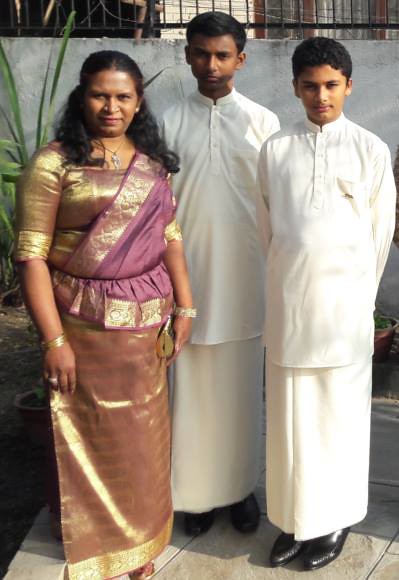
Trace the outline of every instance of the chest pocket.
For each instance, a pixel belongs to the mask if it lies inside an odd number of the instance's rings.
[[[367,181],[356,181],[343,178],[336,176],[337,205],[341,206],[347,202],[350,206],[355,214],[360,218],[366,212],[369,210],[369,194]]]

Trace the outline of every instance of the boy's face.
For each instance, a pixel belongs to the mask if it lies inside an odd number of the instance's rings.
[[[240,69],[243,65],[245,61],[245,52],[238,53],[237,47],[234,40],[233,36],[229,34],[214,37],[210,37],[200,34],[195,34],[191,40],[188,46],[185,47],[186,61],[190,65],[193,76],[197,79],[200,92],[206,96],[215,100],[228,94],[233,89],[233,78],[236,70]]]
[[[295,95],[300,98],[305,109],[308,117],[312,122],[320,126],[337,120],[341,114],[344,106],[345,98],[352,93],[352,80],[345,77],[341,70],[334,69],[328,64],[318,66],[305,68],[298,78],[293,80]]]

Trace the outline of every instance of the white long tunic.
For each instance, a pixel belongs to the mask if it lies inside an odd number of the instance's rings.
[[[173,179],[173,188],[178,201],[178,219],[183,231],[189,271],[198,317],[194,322],[191,340],[192,344],[214,344],[251,338],[262,334],[264,314],[263,285],[263,267],[256,225],[255,195],[257,162],[262,143],[280,127],[276,115],[233,90],[230,94],[214,102],[197,91],[183,101],[177,104],[165,114],[163,130],[169,147],[180,155],[182,169]]]
[[[262,147],[258,169],[258,222],[263,244],[267,250],[265,339],[270,360],[279,365],[293,367],[337,367],[363,361],[373,353],[373,314],[376,292],[387,258],[394,229],[396,193],[388,147],[376,136],[348,120],[342,115],[339,119],[320,128],[308,120],[273,135]]]

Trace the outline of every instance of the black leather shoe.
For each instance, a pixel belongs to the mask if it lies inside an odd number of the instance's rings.
[[[277,538],[272,548],[270,555],[270,565],[273,567],[284,566],[297,557],[302,551],[304,547],[304,542],[295,540],[294,535],[292,534],[287,534],[283,532]]]
[[[251,494],[240,502],[239,502],[230,506],[231,514],[231,520],[234,527],[242,533],[249,533],[255,531],[259,525],[260,515],[260,511],[254,494]]]
[[[211,527],[214,521],[215,515],[215,510],[210,511],[201,513],[184,513],[184,525],[185,533],[190,536],[195,535],[202,534],[208,531]]]
[[[308,541],[303,555],[304,569],[307,570],[314,570],[325,566],[338,557],[342,550],[350,529],[349,527],[327,535]]]

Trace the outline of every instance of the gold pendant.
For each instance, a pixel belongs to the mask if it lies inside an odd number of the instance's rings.
[[[116,169],[120,169],[122,164],[121,165],[121,160],[119,156],[115,153],[113,153],[111,157],[111,159]]]

